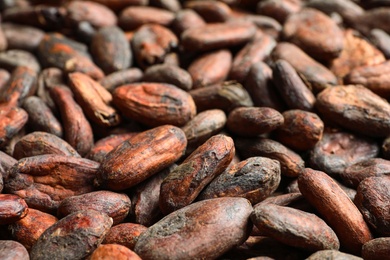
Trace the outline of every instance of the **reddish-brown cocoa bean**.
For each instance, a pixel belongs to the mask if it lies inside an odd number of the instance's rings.
[[[179,41],[177,37],[167,28],[157,24],[146,24],[138,29],[134,34],[131,41],[131,44],[136,61],[139,66],[143,69],[156,64],[164,63],[165,59],[171,53],[173,49],[177,48]]]
[[[29,254],[25,247],[20,243],[12,240],[0,240],[0,258],[4,260],[12,260],[21,259],[26,260],[30,259]]]
[[[68,4],[66,6],[67,15],[66,16],[66,21],[69,26],[75,26],[81,22],[86,21],[94,27],[98,28],[112,26],[116,25],[117,21],[117,18],[114,12],[105,6],[100,3],[96,3],[92,1],[68,1]]]
[[[235,153],[235,150],[233,141],[230,137],[223,135],[215,135],[207,140],[204,144],[200,146],[166,177],[162,183],[161,186],[159,202],[160,208],[164,214],[167,214],[184,207],[192,203],[200,193],[204,187],[225,170],[232,160]]]
[[[116,26],[102,28],[94,34],[91,44],[91,53],[98,66],[107,74],[121,70],[126,69],[132,65],[132,55],[129,43],[126,38],[124,33],[121,29]]]
[[[388,210],[388,206],[387,202],[390,197],[390,191],[389,187],[390,181],[390,176],[381,176],[379,177],[370,177],[365,179],[361,181],[357,189],[357,193],[355,197],[354,202],[359,209],[367,223],[370,225],[374,233],[380,236],[389,236],[390,232],[390,226],[389,222],[390,218],[390,214]]]
[[[260,14],[274,18],[282,24],[285,22],[289,15],[299,12],[301,10],[303,3],[299,0],[266,0],[264,1],[260,1],[257,5],[256,11],[259,15]]]
[[[390,120],[388,120],[390,116],[390,104],[368,89],[359,85],[350,85],[346,86],[335,86],[327,89],[320,93],[317,97],[316,107],[322,116],[327,119],[340,125],[345,128],[358,133],[374,137],[386,137],[390,132]]]
[[[343,173],[346,168],[347,167],[357,162],[376,157],[380,151],[378,145],[374,140],[358,136],[347,132],[339,131],[332,132],[332,130],[327,129],[324,133],[322,138],[310,152],[310,156],[309,163],[311,167],[321,170],[332,176],[338,176]]]
[[[111,227],[102,243],[103,244],[118,244],[126,247],[132,250],[133,251],[139,236],[148,229],[148,228],[140,224],[128,223],[122,223]]]
[[[206,51],[224,48],[226,48],[243,44],[251,40],[254,36],[256,32],[256,29],[252,23],[242,22],[238,22],[236,23],[228,23],[208,24],[204,26],[200,27],[191,28],[182,33],[181,38],[181,43],[186,50],[191,51]]]
[[[249,200],[253,205],[263,200],[275,191],[279,185],[281,177],[280,170],[280,164],[278,161],[262,157],[253,157],[240,162],[230,167],[212,181],[201,193],[198,198],[201,200],[219,197],[243,197]]]
[[[377,177],[385,175],[390,175],[390,160],[385,160],[381,158],[369,158],[371,159],[364,160],[351,165],[346,168],[340,175],[340,176],[344,183],[351,187],[357,188],[360,182],[369,177]]]
[[[86,158],[99,162],[102,162],[105,158],[108,153],[112,151],[115,147],[119,145],[123,142],[137,134],[136,132],[131,132],[133,133],[125,133],[121,134],[111,135],[96,142],[94,146],[91,149]]]
[[[25,201],[20,197],[15,195],[9,194],[0,194],[0,223],[1,225],[8,224],[12,223],[25,217],[28,212],[28,207]]]
[[[209,85],[217,84],[223,82],[227,77],[232,65],[232,55],[230,51],[226,49],[222,49],[206,53],[193,60],[193,62],[189,65],[188,69],[188,73],[191,75],[194,89],[205,87]]]
[[[101,245],[95,250],[93,252],[89,258],[87,259],[92,260],[99,260],[103,259],[108,260],[142,260],[136,253],[126,247],[116,244],[104,244],[106,245]]]
[[[202,17],[200,16],[194,11],[190,9],[184,9],[177,12],[173,21],[172,22],[171,26],[173,30],[177,35],[181,35],[185,30],[192,28],[201,27],[205,25],[206,24]]]
[[[132,210],[131,215],[135,222],[149,227],[162,218],[163,216],[159,206],[160,190],[161,184],[168,174],[174,170],[178,165],[174,164],[169,167],[161,171],[147,180],[140,184],[136,186],[133,193],[131,198],[132,204]]]
[[[17,163],[17,160],[12,157],[9,155],[1,151],[0,152],[0,173],[2,176],[4,181],[8,179],[9,174],[9,170],[13,165]]]
[[[279,161],[281,166],[281,174],[290,177],[297,177],[303,172],[305,163],[301,157],[296,153],[283,145],[271,139],[263,138],[257,137],[259,138],[239,138],[235,139],[235,144],[237,149],[239,153],[244,159],[249,158],[255,156],[261,156],[270,158]]]
[[[340,245],[338,238],[332,229],[320,218],[313,214],[296,209],[270,204],[260,204],[255,207],[253,212],[251,215],[251,219],[256,227],[267,235],[285,244],[310,251],[314,251],[326,249],[334,249],[338,250]]]
[[[18,160],[22,158],[46,154],[55,154],[67,156],[81,157],[74,148],[62,139],[52,134],[44,132],[33,132],[22,137],[15,145],[13,153],[13,157]]]
[[[76,196],[69,197],[61,201],[57,211],[59,217],[63,217],[78,211],[85,210],[95,210],[106,214],[113,219],[113,225],[121,223],[127,216],[130,210],[131,206],[131,202],[129,197],[125,194],[121,194],[113,192],[107,191],[95,191]]]
[[[284,37],[289,41],[297,45],[310,55],[316,59],[323,60],[330,60],[339,56],[344,47],[343,34],[341,30],[337,25],[330,17],[319,11],[311,8],[305,8],[300,11],[289,16],[284,24],[283,33]],[[332,37],[328,36],[332,35]]]
[[[62,125],[55,116],[50,108],[46,104],[42,99],[36,96],[30,96],[24,100],[22,106],[28,114],[28,126],[34,131],[41,131],[45,132],[50,133],[59,137],[62,137],[63,133]]]
[[[127,117],[135,120],[149,126],[157,126],[166,124],[170,124],[178,126],[182,126],[194,117],[196,113],[196,107],[193,98],[186,92],[170,84],[158,83],[135,83],[133,84],[125,85],[118,88],[113,92],[113,104]]]
[[[109,153],[101,164],[97,178],[95,181],[96,184],[112,190],[122,190],[134,186],[169,166],[180,158],[183,154],[187,143],[184,132],[179,128],[169,125],[164,125],[143,132],[125,141]]]
[[[61,117],[64,129],[64,138],[71,146],[75,148],[78,153],[83,156],[87,154],[93,145],[93,134],[92,129],[90,124],[86,118],[80,106],[76,103],[70,90],[66,88],[57,86],[50,89],[50,94],[53,99],[57,105],[61,113]]]
[[[376,238],[369,241],[363,245],[362,253],[362,257],[367,260],[380,260],[385,259],[387,258],[389,254],[390,238],[388,237],[379,237],[381,238]]]
[[[356,255],[361,255],[362,245],[373,238],[367,225],[358,209],[339,186],[324,172],[317,171],[307,168],[298,178],[298,183],[300,191],[303,195],[318,211],[335,232],[340,241],[341,248]]]
[[[282,115],[278,111],[271,108],[265,107],[241,107],[233,110],[229,113],[227,120],[226,126],[231,132],[240,136],[244,136],[248,137],[253,136],[257,136],[263,134],[268,133],[274,130],[283,125],[284,119]]]
[[[143,76],[143,72],[139,69],[134,67],[125,70],[121,70],[110,74],[105,77],[98,82],[106,89],[110,92],[111,92],[116,88],[122,85],[124,85],[136,82],[141,80]]]
[[[119,11],[129,6],[134,5],[147,5],[149,1],[145,0],[119,0],[121,1],[115,0],[93,0],[91,1],[96,2],[104,5],[115,11]]]
[[[115,126],[119,124],[121,119],[117,111],[110,104],[112,100],[112,95],[96,81],[95,81],[87,75],[79,72],[69,73],[69,85],[71,89],[75,96],[76,100],[82,108],[88,118],[94,122],[101,126]]]
[[[140,236],[134,250],[142,259],[177,259],[200,258],[215,259],[234,247],[243,243],[247,238],[252,227],[249,219],[252,209],[250,202],[243,198],[216,198],[197,202],[176,211],[167,216],[155,224],[142,234]],[[222,236],[227,239],[221,239]],[[204,246],[199,247],[200,244]]]
[[[118,22],[120,27],[126,30],[134,30],[146,24],[158,24],[164,26],[169,26],[174,18],[174,14],[170,11],[159,8],[146,6],[129,6],[122,11],[119,16]]]
[[[8,193],[15,194],[23,198],[30,207],[46,212],[55,213],[60,202],[64,199],[71,196],[83,194],[94,190],[93,183],[99,164],[99,163],[86,159],[60,155],[43,155],[24,158],[20,160],[10,170],[10,174],[6,183],[5,187]]]
[[[56,258],[69,259],[83,259],[92,253],[100,244],[109,230],[112,224],[112,219],[105,214],[94,210],[87,210],[74,213],[60,220],[44,231],[32,248],[30,254],[31,260],[38,259],[52,259]]]
[[[59,220],[55,216],[45,213],[35,209],[29,208],[27,215],[23,218],[9,225],[8,229],[10,230],[13,238],[24,246],[25,246],[27,250],[30,250],[31,248],[46,229],[55,224]]]
[[[284,123],[275,131],[275,139],[294,150],[299,151],[305,151],[313,148],[322,138],[323,133],[324,129],[324,123],[318,115],[314,113],[301,110],[289,110],[282,113],[284,119]]]
[[[231,10],[229,6],[225,3],[217,1],[212,1],[206,0],[204,1],[187,1],[184,5],[185,8],[191,9],[197,12],[206,22],[207,23],[221,23],[225,22],[229,19],[231,14]]]

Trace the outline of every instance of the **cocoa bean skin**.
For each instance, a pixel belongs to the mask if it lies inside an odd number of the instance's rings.
[[[341,247],[348,252],[357,255],[361,255],[362,245],[373,238],[371,233],[359,210],[347,196],[343,190],[325,173],[307,168],[298,178],[298,185],[302,194],[318,211],[334,231],[339,239]]]
[[[30,254],[31,260],[38,259],[52,259],[56,258],[67,259],[83,259],[90,254],[97,248],[112,225],[112,219],[105,214],[92,210],[85,210],[76,212],[60,220],[46,230],[39,238],[32,248]]]
[[[139,236],[148,229],[148,228],[140,224],[130,223],[122,223],[111,227],[111,229],[110,229],[102,243],[103,244],[117,244],[122,245],[132,250],[133,251]]]
[[[390,242],[390,238],[386,237],[379,237],[381,238],[376,238],[369,241],[363,245],[362,253],[362,257],[365,259],[370,260],[377,260],[384,259],[388,257]]]
[[[111,260],[109,259],[116,260],[142,260],[136,253],[129,249],[123,246],[115,244],[106,244],[104,245],[100,245],[92,254],[89,259],[92,260],[98,260],[102,259]]]
[[[30,259],[29,254],[25,247],[21,244],[18,242],[11,240],[0,240],[0,258],[4,260],[28,260]]]
[[[176,211],[170,214],[152,226],[140,236],[134,250],[142,259],[180,259],[199,258],[216,259],[231,248],[244,242],[249,235],[252,225],[249,220],[249,216],[252,211],[249,201],[243,198],[218,198],[197,202]],[[225,237],[228,239],[220,239],[220,237]]]
[[[0,194],[0,224],[2,225],[12,223],[16,221],[25,217],[28,212],[28,207],[26,203],[23,199],[18,196],[9,194]]]
[[[121,190],[132,187],[167,167],[179,159],[184,152],[187,144],[184,132],[179,128],[168,125],[164,125],[143,132],[129,139],[118,146],[106,156],[105,160],[101,164],[95,184],[114,190]]]

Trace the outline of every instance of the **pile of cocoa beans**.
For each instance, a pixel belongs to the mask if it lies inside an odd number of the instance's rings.
[[[111,0],[0,0],[0,260],[35,260],[210,259],[228,260],[261,259],[389,259],[390,250],[390,1],[384,0]]]

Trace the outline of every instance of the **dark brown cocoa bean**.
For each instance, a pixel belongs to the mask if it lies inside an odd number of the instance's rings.
[[[193,83],[193,89],[200,88],[215,84],[222,83],[227,77],[232,65],[232,55],[230,51],[226,49],[218,50],[204,54],[193,60],[193,62],[189,65],[188,69],[188,73],[191,75]]]
[[[23,127],[27,122],[28,118],[28,114],[23,109],[16,107],[7,107],[5,108],[0,106],[0,147],[4,147]]]
[[[141,182],[169,166],[180,158],[183,154],[187,143],[184,132],[179,128],[168,125],[164,125],[143,132],[125,141],[110,152],[102,163],[96,180],[96,184],[112,190],[121,190],[129,188]]]
[[[371,233],[367,225],[358,209],[339,186],[324,172],[317,171],[307,168],[298,178],[298,182],[299,188],[304,197],[316,208],[321,215],[334,231],[339,239],[341,247],[348,252],[358,255],[360,256],[363,244],[372,239]]]
[[[0,67],[12,71],[18,68],[19,67],[26,67],[36,72],[38,72],[41,70],[41,66],[37,58],[31,53],[27,51],[21,50],[7,50],[9,51],[1,52],[0,55]]]
[[[242,197],[248,199],[253,205],[263,200],[275,191],[279,185],[281,177],[280,170],[280,163],[277,161],[262,157],[251,157],[232,166],[226,170],[220,175],[215,178],[201,193],[198,198],[201,200],[219,197]]]
[[[35,51],[43,37],[44,36],[44,32],[38,28],[26,25],[22,25],[14,23],[3,23],[2,26],[8,45],[8,49],[17,49],[29,51]]]
[[[121,223],[127,216],[131,208],[131,202],[129,197],[125,194],[121,194],[113,192],[107,191],[96,191],[94,192],[86,193],[81,195],[69,197],[61,201],[57,211],[60,218],[79,211],[88,210],[95,210],[102,213],[106,214],[113,219],[113,225]]]
[[[349,85],[347,86],[336,86],[326,89],[317,96],[316,108],[317,108],[323,117],[342,126],[347,129],[364,135],[375,137],[386,137],[390,132],[390,104],[368,89],[362,86],[356,85]]]
[[[99,164],[99,163],[86,159],[60,155],[43,155],[24,158],[20,160],[9,170],[10,174],[5,184],[6,191],[11,194],[15,194],[23,198],[30,207],[49,213],[55,213],[60,202],[64,199],[71,196],[78,195],[90,192],[94,190],[93,183]]]
[[[315,59],[324,60],[330,60],[339,56],[344,47],[343,38],[344,38],[341,30],[337,25],[330,17],[319,11],[311,8],[305,8],[298,12],[291,14],[287,19],[284,25],[283,32],[285,39],[297,45]]]
[[[152,5],[172,12],[177,12],[181,10],[181,2],[178,0],[151,0],[150,3]]]
[[[242,136],[250,137],[251,136],[257,136],[266,133],[268,133],[274,130],[283,125],[284,119],[282,115],[278,111],[271,108],[265,107],[241,107],[233,110],[229,113],[226,125],[230,132]]]
[[[271,17],[275,19],[282,24],[284,23],[289,15],[299,12],[301,10],[303,3],[299,0],[278,0],[274,1],[270,0],[264,0],[266,1],[262,1],[257,4],[256,13]]]
[[[363,245],[362,253],[362,257],[365,259],[370,260],[379,260],[387,258],[389,253],[390,239],[390,238],[386,237],[382,237],[374,239],[373,239],[369,241]]]
[[[75,148],[78,153],[83,156],[88,153],[93,145],[93,134],[91,126],[87,120],[80,106],[76,103],[70,90],[66,88],[58,86],[50,89],[50,94],[53,99],[58,107],[61,113],[61,117],[63,124],[64,134],[64,138],[71,146]]]
[[[283,59],[290,63],[292,67],[296,70],[299,75],[306,84],[313,92],[317,93],[329,86],[337,84],[337,79],[335,75],[328,69],[321,64],[316,61],[295,45],[290,43],[284,42],[280,42],[274,49],[272,55],[274,60]]]
[[[127,117],[149,126],[155,126],[167,124],[182,126],[194,117],[196,113],[196,107],[193,98],[186,92],[170,84],[156,83],[135,83],[133,84],[125,85],[115,89],[113,93],[113,104]]]
[[[11,76],[11,75],[8,71],[4,69],[0,69],[0,91],[3,92],[7,86],[7,82],[8,82]]]
[[[8,229],[10,230],[13,238],[24,246],[28,250],[32,249],[31,248],[46,229],[55,224],[59,220],[52,215],[45,213],[35,209],[29,208],[26,216],[19,220],[9,225]]]
[[[46,104],[42,99],[36,96],[30,96],[24,100],[22,105],[23,109],[27,112],[28,116],[28,126],[34,131],[40,131],[49,133],[57,136],[62,138],[63,133],[63,129],[61,124],[55,116],[50,108]]]
[[[227,81],[223,82],[223,83],[189,91],[196,105],[197,111],[200,112],[207,110],[214,109],[220,109],[226,112],[230,111],[237,107],[249,107],[253,106],[253,102],[248,92],[244,89],[242,85],[233,81]]]
[[[132,250],[133,250],[140,235],[148,229],[144,226],[139,224],[129,223],[123,223],[115,226],[111,227],[102,243],[103,244],[118,244],[126,247]]]
[[[118,21],[119,26],[125,30],[134,30],[146,24],[156,24],[164,26],[169,26],[174,18],[174,14],[170,11],[154,7],[144,6],[129,6],[122,11],[119,16]]]
[[[375,28],[380,29],[384,31],[389,34],[390,32],[390,28],[389,30],[388,25],[390,21],[389,19],[390,9],[389,7],[377,7],[379,8],[374,8],[366,11],[361,15],[357,17],[354,17],[353,21],[351,22],[351,26],[366,35],[368,35],[371,30]]]
[[[202,145],[200,146],[165,178],[161,185],[159,206],[163,213],[167,214],[184,207],[192,203],[200,193],[204,187],[225,170],[232,160],[235,152],[233,140],[229,137],[224,135],[215,135],[209,139]]]
[[[326,249],[333,249],[338,250],[340,245],[339,241],[334,231],[320,218],[313,214],[296,209],[270,204],[260,204],[255,207],[253,212],[251,215],[251,219],[256,227],[257,227],[268,236],[288,245],[310,251],[314,251]]]
[[[74,213],[60,220],[44,231],[32,248],[30,254],[31,260],[38,259],[52,259],[56,258],[69,259],[83,259],[92,253],[100,244],[109,230],[112,224],[112,219],[105,214],[92,210],[87,210]]]
[[[215,259],[234,247],[241,244],[247,239],[252,225],[249,220],[249,215],[253,211],[248,200],[241,198],[216,198],[195,203],[174,212],[162,219],[140,235],[134,250],[142,259],[177,259],[200,258]],[[227,239],[219,239],[224,236]],[[204,245],[199,248],[199,244]],[[201,225],[195,223],[204,223]]]
[[[254,39],[248,43],[238,52],[234,58],[233,62],[232,67],[229,74],[229,79],[236,80],[241,83],[245,82],[248,74],[253,64],[265,60],[269,56],[273,49],[276,45],[276,41],[270,36],[265,34],[260,37]]]
[[[355,260],[362,260],[363,258],[353,255],[341,252],[337,250],[333,250],[329,249],[327,250],[321,250],[311,255],[306,259],[309,260],[315,260],[330,259],[334,259]]]
[[[369,158],[371,159],[364,160],[351,165],[346,168],[340,175],[340,176],[344,183],[351,187],[357,188],[360,182],[369,177],[379,177],[385,175],[390,175],[390,161],[379,158]]]
[[[18,161],[9,155],[1,151],[0,152],[0,173],[2,176],[4,181],[6,181],[8,179],[9,173],[9,169],[12,168],[13,165],[17,163],[17,162]]]
[[[115,26],[111,26],[102,28],[96,32],[92,39],[91,46],[91,53],[94,57],[94,59],[99,67],[107,74],[121,70],[126,69],[132,65],[132,55],[129,43],[126,38],[124,32],[119,28]]]
[[[381,50],[385,57],[388,58],[390,57],[390,46],[389,48],[390,40],[390,35],[382,30],[380,29],[374,29],[370,31],[370,37],[369,37],[372,43],[380,50]]]
[[[29,254],[25,247],[20,243],[15,241],[9,240],[0,240],[0,258],[4,260],[26,260],[30,259]]]
[[[205,1],[187,1],[183,7],[191,9],[197,12],[206,22],[207,23],[221,23],[225,22],[229,19],[231,14],[231,10],[229,6],[225,3],[217,1],[203,0]]]
[[[184,9],[177,12],[173,21],[172,22],[171,26],[173,30],[177,35],[181,35],[185,30],[192,28],[201,27],[205,25],[206,24],[202,17],[199,15],[194,11],[190,9]]]
[[[390,214],[388,211],[387,201],[389,200],[390,196],[390,191],[389,187],[390,181],[390,176],[382,176],[378,177],[370,177],[362,180],[357,188],[357,193],[355,197],[354,202],[359,209],[367,223],[370,225],[374,233],[380,236],[388,236],[390,233],[390,226],[389,222],[390,218]]]
[[[108,75],[99,81],[100,84],[106,89],[110,92],[111,92],[116,88],[122,85],[124,85],[136,82],[141,80],[143,76],[143,72],[139,69],[134,67],[129,69],[117,71]]]
[[[153,82],[166,83],[174,85],[183,90],[187,91],[191,89],[193,85],[192,79],[190,73],[183,69],[177,66],[168,64],[159,64],[150,67],[146,70],[143,76],[142,80],[148,82]]]
[[[382,145],[381,150],[383,157],[384,158],[390,160],[390,137],[388,137],[383,141]]]
[[[88,118],[89,118],[94,122],[101,126],[115,126],[119,124],[121,119],[118,113],[110,104],[112,100],[112,95],[96,81],[91,78],[87,75],[79,72],[69,73],[69,85],[71,89],[75,96],[76,100],[82,108]]]
[[[146,24],[135,31],[135,32],[132,38],[131,44],[137,64],[143,69],[144,69],[152,65],[163,63],[168,54],[172,52],[173,49],[177,48],[178,44],[178,38],[168,29],[160,25],[156,24]]]
[[[15,195],[9,194],[0,194],[0,223],[1,225],[13,223],[25,217],[28,212],[28,207],[25,201],[20,197]]]
[[[279,60],[275,62],[275,66],[273,70],[273,81],[279,93],[284,101],[290,109],[299,109],[307,111],[311,111],[313,110],[316,99],[314,95],[305,84],[303,80],[299,76],[297,72],[287,61],[283,60]]]
[[[44,101],[57,116],[59,113],[58,108],[57,108],[55,103],[51,97],[50,94],[50,89],[56,86],[62,86],[66,87],[65,78],[64,79],[64,74],[61,70],[57,68],[52,67],[42,70],[38,76],[38,87],[36,95]]]
[[[299,151],[305,151],[313,148],[322,138],[323,133],[324,129],[324,123],[321,119],[317,114],[301,110],[289,110],[282,113],[284,119],[284,123],[275,131],[275,137],[278,141],[294,150]]]
[[[104,259],[108,260],[110,259],[115,260],[113,259],[120,260],[142,260],[136,253],[126,247],[120,245],[114,244],[104,244],[106,245],[101,245],[95,250],[93,252],[89,258],[87,259],[92,260],[99,260]]]
[[[13,157],[18,160],[23,158],[28,157],[39,155],[50,154],[55,154],[67,156],[81,157],[74,148],[62,139],[52,134],[44,132],[33,132],[22,137],[15,145],[13,153]]]
[[[174,163],[173,165],[161,171],[147,180],[135,187],[134,191],[131,198],[132,204],[132,210],[131,214],[135,221],[135,222],[149,227],[162,218],[163,216],[159,206],[160,190],[161,184],[168,174],[174,170],[178,166]]]
[[[309,163],[311,167],[323,171],[332,176],[338,176],[344,172],[347,167],[357,162],[376,157],[380,151],[378,145],[374,140],[357,136],[347,132],[338,131],[338,132],[325,131],[322,138],[315,146],[310,153]]]
[[[149,1],[145,0],[120,0],[122,1],[114,0],[93,0],[93,2],[96,2],[104,5],[115,11],[119,11],[128,6],[135,5],[147,5]]]
[[[252,23],[242,22],[241,23],[237,22],[238,23],[230,23],[208,24],[204,26],[200,27],[191,28],[182,33],[181,38],[181,43],[185,50],[192,51],[206,51],[224,48],[226,48],[243,44],[251,40],[254,36],[256,32],[256,29]]]
[[[281,166],[281,174],[290,177],[297,177],[303,172],[305,163],[301,157],[296,153],[283,145],[273,140],[259,137],[260,138],[239,138],[235,139],[235,144],[237,149],[239,153],[244,159],[249,158],[255,156],[261,156],[270,158],[279,161]]]
[[[98,162],[102,162],[105,158],[108,153],[112,151],[115,147],[119,145],[126,140],[136,135],[138,133],[134,132],[132,133],[128,133],[113,135],[107,137],[99,140],[95,144],[91,149],[86,157],[87,158]]]

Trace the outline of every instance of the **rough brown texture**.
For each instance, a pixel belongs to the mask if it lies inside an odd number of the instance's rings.
[[[26,203],[23,199],[18,196],[10,194],[0,194],[0,224],[2,225],[12,223],[25,217],[28,212],[28,207]]]
[[[174,18],[174,14],[170,11],[159,8],[144,6],[129,6],[122,11],[119,17],[119,25],[126,30],[133,30],[145,24],[157,24],[167,26],[172,22]]]
[[[113,93],[113,103],[125,116],[150,126],[157,126],[167,124],[182,126],[194,117],[196,113],[196,107],[193,98],[186,92],[170,84],[156,83],[134,83],[117,88]]]
[[[74,213],[60,220],[46,230],[39,238],[32,248],[30,254],[31,260],[38,259],[53,259],[57,258],[68,259],[83,259],[94,251],[102,241],[112,225],[112,219],[105,214],[92,210],[87,210]]]
[[[312,251],[327,249],[339,249],[339,241],[333,230],[321,219],[315,215],[299,210],[291,208],[270,204],[260,204],[254,208],[251,219],[258,228],[268,236],[288,245],[301,248],[305,250]]]
[[[102,163],[99,169],[98,176],[95,182],[99,185],[114,190],[121,190],[132,187],[148,178],[167,167],[179,159],[184,152],[187,144],[184,132],[180,129],[176,127],[168,125],[164,125],[143,132],[127,140],[110,152]]]
[[[249,216],[252,212],[252,208],[248,200],[241,198],[216,198],[195,203],[174,212],[164,218],[155,224],[140,236],[134,250],[142,259],[180,259],[199,258],[216,259],[230,249],[242,243],[247,239],[252,225],[249,220]],[[222,237],[226,239],[219,239]]]
[[[142,80],[148,82],[155,82],[166,83],[174,85],[181,89],[186,91],[190,90],[193,86],[193,82],[190,73],[183,69],[178,66],[167,64],[158,64],[148,68],[145,72],[143,76]]]
[[[341,248],[353,254],[361,255],[362,245],[373,238],[370,231],[359,210],[347,196],[343,190],[325,173],[307,168],[298,178],[298,182],[299,188],[304,197],[314,206],[329,225],[333,229],[340,241]]]
[[[184,207],[194,201],[204,187],[211,182],[211,180],[223,172],[232,160],[235,153],[234,142],[229,136],[221,135],[216,135],[207,140],[204,144],[200,146],[165,178],[161,185],[160,196],[160,207],[163,213],[167,214]]]
[[[388,237],[382,237],[374,239],[373,239],[369,241],[363,245],[362,254],[363,258],[369,260],[381,260],[387,258],[389,254],[390,238]]]
[[[28,252],[24,246],[18,242],[10,240],[0,240],[0,258],[4,260],[14,260],[21,259],[26,260],[30,259],[29,256]]]
[[[102,243],[103,244],[117,244],[122,245],[132,250],[133,250],[135,246],[139,236],[148,229],[148,228],[140,224],[130,223],[124,223],[111,227],[111,229],[110,229]]]
[[[90,260],[99,260],[103,259],[108,260],[142,260],[136,253],[129,249],[123,246],[115,244],[106,244],[104,245],[100,245],[92,254],[89,259]]]

